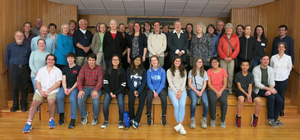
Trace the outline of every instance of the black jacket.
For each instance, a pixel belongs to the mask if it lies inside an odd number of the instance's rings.
[[[117,33],[115,38],[114,40],[110,32],[106,32],[104,36],[103,42],[103,46],[104,58],[106,60],[111,60],[111,59],[113,55],[117,55],[121,58],[122,57],[122,53],[125,49],[125,44],[122,33],[118,32]]]
[[[254,56],[254,53],[256,41],[254,37],[250,36],[251,37],[247,39],[245,36],[243,36],[239,38],[240,44],[240,51],[238,57],[239,59],[246,60],[252,60]]]

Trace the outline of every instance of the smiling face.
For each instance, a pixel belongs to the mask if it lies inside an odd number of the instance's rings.
[[[154,67],[158,67],[158,63],[159,63],[158,59],[156,57],[152,57],[151,60],[151,65]]]
[[[49,31],[51,34],[55,34],[56,33],[56,29],[55,26],[50,26]]]
[[[181,60],[182,59],[178,58],[174,60],[174,64],[175,68],[179,68],[181,64]]]
[[[261,65],[264,65],[262,66],[267,67],[269,63],[269,57],[267,56],[265,56],[262,58],[261,58],[260,62],[261,60]]]
[[[36,28],[40,28],[42,25],[42,19],[41,18],[37,18],[35,22]]]
[[[41,38],[46,38],[48,33],[47,28],[46,26],[42,26],[40,29],[40,31],[41,35],[40,33]]]
[[[112,57],[112,65],[114,66],[118,66],[120,62],[118,57],[117,56],[113,56],[115,57]]]
[[[244,29],[240,26],[239,25],[236,29],[236,31],[238,35],[242,35],[244,31]]]
[[[23,28],[25,32],[29,32],[31,29],[31,28],[30,24],[26,23],[28,24],[25,24]]]
[[[144,26],[145,30],[149,31],[151,27],[150,26],[148,23],[145,23],[145,28]]]
[[[249,62],[242,62],[240,68],[241,66],[242,71],[248,71],[249,67],[250,67]]]
[[[101,33],[105,33],[106,32],[106,28],[105,24],[101,24],[100,27],[100,31]]]
[[[168,26],[164,26],[163,28],[163,32],[166,33],[169,31],[169,27]]]
[[[88,64],[90,68],[91,68],[95,67],[96,63],[96,60],[93,58],[89,57],[87,61],[88,61]]]
[[[251,27],[250,26],[246,26],[245,31],[245,35],[250,35],[251,33]]]
[[[219,66],[219,62],[218,61],[214,59],[214,60],[211,61],[211,64],[213,68],[218,68]]]
[[[186,30],[188,33],[192,32],[193,29],[191,25],[187,25]]]
[[[283,44],[279,44],[278,49],[279,54],[280,53],[284,53],[286,49],[285,45]]]
[[[155,31],[160,31],[160,29],[161,27],[159,22],[155,22],[153,26]]]
[[[196,27],[197,34],[198,33],[203,33],[203,29],[201,25],[198,24]]]
[[[47,66],[51,66],[50,67],[54,66],[55,62],[54,56],[48,56],[46,60]]]
[[[37,46],[38,44],[39,49],[44,50],[44,49],[46,45],[45,41],[43,40],[39,40]]]
[[[136,57],[138,58],[134,59],[134,63],[135,67],[137,67],[141,65],[141,58],[140,57]]]
[[[140,25],[137,23],[135,23],[134,26],[134,30],[135,32],[139,32],[140,30]]]
[[[203,60],[202,59],[198,59],[196,62],[196,65],[199,70],[203,65]]]
[[[211,26],[209,26],[208,29],[208,33],[210,34],[214,34],[214,28]]]
[[[113,19],[110,23],[111,30],[116,30],[117,24]]]
[[[63,28],[62,32],[64,33],[62,34],[68,34],[69,32],[69,26],[67,24],[63,25],[62,29]]]
[[[216,26],[216,27],[218,31],[222,31],[222,30],[224,27],[224,22],[218,22]]]
[[[175,30],[178,32],[180,32],[181,28],[181,24],[178,20],[175,24]]]
[[[24,36],[22,32],[17,32],[15,36],[13,37],[15,37],[15,41],[19,44],[21,44],[23,42],[24,38]]]
[[[233,29],[231,27],[227,27],[225,30],[227,35],[231,35],[233,33]]]
[[[73,57],[67,57],[67,61],[69,65],[73,65],[75,61],[75,58]]]
[[[264,30],[260,27],[257,27],[256,30],[257,35],[260,36],[262,35],[263,31]]]
[[[73,22],[71,23],[70,24],[70,28],[71,30],[75,30],[76,26],[74,22]]]
[[[119,27],[119,31],[122,33],[126,32],[125,31],[125,26],[124,25],[120,25]]]
[[[82,20],[79,24],[80,29],[85,30],[87,29],[87,22],[84,20]]]
[[[287,34],[287,30],[283,27],[281,28],[279,28],[279,36],[285,36]]]

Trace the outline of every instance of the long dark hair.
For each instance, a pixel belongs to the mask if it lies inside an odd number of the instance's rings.
[[[191,38],[194,34],[193,30],[194,32],[193,24],[189,23],[187,25],[186,23],[186,28],[185,29],[188,37],[189,39],[189,32],[187,31],[187,27],[189,24],[192,28],[191,35]]]
[[[258,27],[262,28],[263,34],[262,32],[261,39],[262,40],[266,39],[264,33],[264,29],[262,25],[257,25],[255,28],[254,32],[254,36],[257,40],[257,33],[256,32]]]
[[[108,69],[108,71],[109,75],[110,75],[113,68],[112,60],[113,61],[112,59],[115,57],[117,57],[119,60],[118,69],[117,67],[118,75],[120,75],[122,71],[122,62],[121,58],[117,55],[113,55],[111,59],[111,63]]]
[[[142,31],[140,23],[136,22],[134,23],[134,27],[136,23],[137,24],[140,26],[139,33],[139,37],[142,33]],[[136,32],[133,26],[133,32],[132,36],[134,36],[135,32]]]
[[[176,68],[175,70],[175,64],[174,63],[176,59],[180,59],[181,63],[179,67],[180,75],[182,77],[186,76],[185,75],[185,71],[186,72],[184,65],[183,67],[183,62],[180,56],[175,56],[172,62],[172,64],[170,70],[171,71],[173,76],[175,76],[175,72]]]
[[[130,65],[130,73],[132,74],[136,74],[138,71],[138,75],[141,76],[142,76],[143,72],[143,66],[142,57],[138,55],[139,56],[136,56],[133,60]],[[134,63],[135,60],[139,58],[141,60],[141,64],[137,67],[139,68],[137,70],[136,67]]]
[[[207,27],[206,33],[209,34],[208,30],[210,26],[211,27],[215,30],[214,31],[213,34],[216,35],[216,29],[214,25],[213,24],[209,24]]]

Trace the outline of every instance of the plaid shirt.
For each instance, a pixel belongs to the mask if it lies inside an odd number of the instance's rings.
[[[94,91],[99,91],[101,89],[103,80],[103,71],[101,66],[96,65],[94,68],[95,69],[91,69],[88,64],[82,67],[78,76],[77,84],[78,84],[77,86],[80,92],[83,88],[89,87],[91,88],[95,88]]]

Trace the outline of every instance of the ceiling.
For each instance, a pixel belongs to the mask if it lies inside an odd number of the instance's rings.
[[[240,8],[256,6],[275,1],[276,0],[47,0],[54,2],[64,4],[77,5],[79,15],[117,15],[140,16],[176,16],[213,17],[230,17],[230,10],[233,8]]]

